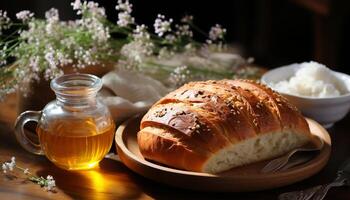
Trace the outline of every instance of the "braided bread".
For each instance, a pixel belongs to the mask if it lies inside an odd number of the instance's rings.
[[[199,172],[216,173],[239,166],[271,158],[282,155],[313,140],[307,122],[297,109],[283,97],[264,85],[249,80],[223,80],[219,81],[191,82],[170,93],[154,104],[142,119],[137,137],[141,154],[146,158],[176,168]]]

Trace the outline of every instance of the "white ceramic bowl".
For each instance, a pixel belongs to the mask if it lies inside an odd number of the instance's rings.
[[[345,94],[338,97],[322,98],[309,97],[301,96],[294,94],[289,94],[278,91],[280,93],[288,99],[292,103],[300,109],[304,116],[314,119],[320,123],[327,128],[331,127],[334,123],[340,120],[345,117],[348,112],[350,108],[350,76],[346,74],[338,72],[334,72],[336,76],[345,83],[346,87],[349,92]],[[262,76],[261,81],[265,84],[271,87],[271,83],[275,83],[280,81],[290,79],[300,67],[300,65],[296,64],[286,66],[277,68],[269,71]]]

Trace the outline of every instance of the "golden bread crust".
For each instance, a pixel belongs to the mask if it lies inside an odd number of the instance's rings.
[[[191,82],[168,94],[153,105],[141,121],[140,130],[138,134],[138,142],[141,153],[145,158],[174,167],[194,171],[202,171],[203,166],[210,157],[217,152],[226,147],[243,141],[247,139],[256,137],[261,134],[286,131],[291,131],[312,138],[307,122],[297,109],[292,105],[283,97],[269,88],[259,83],[246,80],[223,80],[219,81],[213,81]]]

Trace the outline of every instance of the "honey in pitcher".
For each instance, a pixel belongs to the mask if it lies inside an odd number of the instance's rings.
[[[113,139],[115,126],[114,123],[110,123],[101,130],[98,129],[92,119],[82,120],[78,120],[63,120],[52,123],[52,121],[46,131],[42,127],[38,126],[37,131],[41,145],[48,159],[59,167],[69,170],[89,169],[95,167],[103,158],[107,154],[111,147]]]

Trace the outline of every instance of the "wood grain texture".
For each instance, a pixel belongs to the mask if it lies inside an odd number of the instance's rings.
[[[23,150],[15,140],[13,133],[13,124],[16,117],[16,96],[12,95],[0,104],[0,162],[6,161],[12,156],[16,156],[17,162],[21,166],[29,168],[34,174],[45,176],[49,174],[53,175],[56,179],[57,189],[57,193],[49,193],[33,183],[26,181],[24,177],[19,173],[15,179],[10,179],[5,175],[0,172],[0,199],[86,199],[218,199],[267,200],[276,199],[279,193],[302,189],[312,186],[329,182],[334,178],[338,167],[343,160],[350,156],[350,136],[348,131],[350,128],[350,116],[335,125],[329,131],[332,138],[332,153],[330,160],[326,166],[321,172],[314,176],[301,182],[288,186],[276,189],[259,192],[233,193],[224,193],[202,192],[181,189],[167,186],[144,178],[134,173],[123,165],[120,161],[108,159],[104,159],[101,163],[99,168],[94,170],[78,172],[67,172],[56,167],[52,164],[44,157],[33,155]],[[348,200],[350,195],[350,190],[344,186],[344,188],[331,189],[326,199]]]

